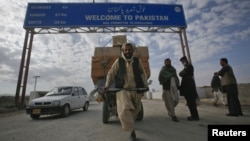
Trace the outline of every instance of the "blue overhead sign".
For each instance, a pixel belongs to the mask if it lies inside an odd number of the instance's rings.
[[[171,27],[187,27],[184,13],[182,5],[153,4],[126,3],[28,3],[24,24],[24,28],[41,28],[64,27],[94,27],[99,26],[104,27],[127,26],[125,27],[138,26],[142,27],[145,26],[153,26],[160,27],[158,26]]]

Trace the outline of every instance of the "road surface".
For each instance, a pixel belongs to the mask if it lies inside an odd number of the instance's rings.
[[[128,141],[128,136],[121,128],[120,121],[115,117],[111,117],[109,124],[103,124],[101,119],[102,111],[102,105],[94,101],[90,105],[89,110],[85,112],[81,110],[75,110],[72,114],[65,118],[58,116],[41,116],[41,118],[37,120],[32,119],[23,111],[18,111],[4,114],[0,114],[0,141],[55,141]],[[180,122],[177,123],[172,121],[167,114],[162,100],[143,100],[144,112],[144,117],[142,121],[136,121],[136,130],[138,141],[207,141],[208,132],[207,125],[214,124],[250,124],[250,106],[242,106],[244,114],[244,116],[238,117],[228,117],[224,115],[228,112],[227,107],[222,105],[215,108],[212,104],[202,102],[198,107],[198,111],[200,115],[200,121],[187,121],[186,117],[190,115],[188,109],[183,100],[181,100],[176,109],[176,114]]]

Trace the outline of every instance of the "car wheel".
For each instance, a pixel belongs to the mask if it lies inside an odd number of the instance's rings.
[[[83,107],[83,111],[87,111],[89,106],[89,102],[86,102],[84,106]]]
[[[144,112],[143,106],[141,102],[141,110],[138,114],[137,119],[138,121],[142,121],[143,120]]]
[[[33,119],[37,119],[41,116],[39,115],[29,114],[31,115],[29,116]]]
[[[103,123],[108,123],[109,117],[108,103],[104,100],[103,102],[103,106],[102,117]]]
[[[63,106],[63,110],[61,114],[63,117],[67,117],[68,116],[70,112],[70,108],[68,104]]]

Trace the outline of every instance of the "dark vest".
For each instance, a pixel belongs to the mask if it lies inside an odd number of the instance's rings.
[[[123,88],[125,83],[124,76],[125,78],[126,71],[125,60],[123,58],[119,58],[119,67],[115,80],[115,87],[118,88]],[[139,59],[136,57],[134,57],[133,60],[133,69],[134,77],[136,84],[136,88],[143,88],[145,87],[143,81],[142,77],[141,76],[141,71],[139,67],[140,63],[139,65]]]

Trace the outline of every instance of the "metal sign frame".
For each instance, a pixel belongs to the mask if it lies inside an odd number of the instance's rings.
[[[175,33],[179,34],[182,52],[183,56],[186,56],[192,64],[188,44],[186,32],[186,26],[178,26],[160,25],[153,26],[155,25],[133,26],[124,25],[116,26],[73,26],[67,27],[69,26],[47,27],[27,27],[24,23],[24,27],[26,31],[25,36],[22,55],[20,65],[18,79],[17,83],[15,99],[15,103],[17,107],[22,108],[25,106],[25,98],[26,88],[29,70],[30,60],[30,58],[32,50],[33,39],[35,34],[57,34],[80,33],[123,33],[132,32],[136,33],[137,32],[150,33],[154,32],[155,33]],[[60,3],[63,4],[67,5],[67,3]],[[95,3],[93,4],[98,4],[99,3]],[[110,3],[106,3],[104,4],[108,4]],[[26,21],[24,22],[27,22],[27,18]]]

